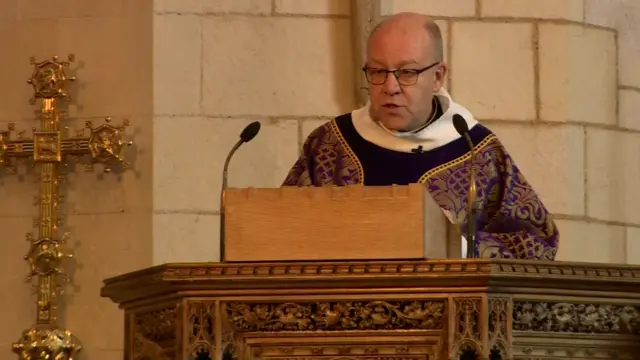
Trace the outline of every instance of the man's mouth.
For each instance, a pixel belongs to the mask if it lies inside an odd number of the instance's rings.
[[[383,107],[388,108],[399,108],[400,106],[396,104],[388,103],[390,104],[384,104]]]

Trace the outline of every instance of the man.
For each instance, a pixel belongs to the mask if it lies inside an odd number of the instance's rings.
[[[470,153],[468,144],[453,126],[453,114],[460,114],[467,122],[476,153],[477,185],[481,214],[478,218],[478,257],[489,257],[554,260],[558,245],[558,232],[552,217],[500,142],[490,130],[477,122],[469,111],[455,102],[443,88],[447,67],[443,60],[443,41],[437,25],[426,16],[412,13],[402,13],[390,17],[373,31],[368,41],[366,63],[363,70],[369,85],[369,102],[365,107],[343,115],[316,129],[306,139],[302,154],[287,176],[283,186],[342,186],[354,184],[381,185],[423,183],[445,213],[451,214],[456,223],[463,224],[466,220]]]

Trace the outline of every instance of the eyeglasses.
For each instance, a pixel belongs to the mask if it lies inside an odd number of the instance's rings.
[[[416,83],[420,74],[440,64],[440,62],[436,62],[428,66],[420,69],[404,69],[390,70],[374,68],[365,67],[362,69],[368,82],[373,85],[381,85],[386,82],[389,73],[392,73],[400,85],[408,86],[413,85]]]

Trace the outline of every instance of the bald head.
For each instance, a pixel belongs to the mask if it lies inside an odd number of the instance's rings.
[[[428,52],[432,54],[434,61],[442,61],[444,56],[443,41],[441,31],[439,27],[429,16],[421,14],[408,12],[404,12],[390,16],[375,26],[369,35],[367,47],[371,46],[371,42],[378,40],[380,37],[393,36],[393,33],[400,33],[406,36],[413,36],[418,37],[426,35],[428,39]]]

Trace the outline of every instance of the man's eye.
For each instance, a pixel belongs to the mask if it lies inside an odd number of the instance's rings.
[[[414,70],[410,70],[406,69],[408,70],[399,70],[398,72],[400,76],[411,76],[415,74],[415,72]]]

